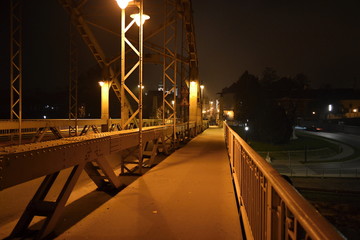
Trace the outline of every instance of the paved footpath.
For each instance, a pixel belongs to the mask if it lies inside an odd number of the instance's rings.
[[[196,137],[182,148],[176,151],[159,164],[116,195],[103,203],[83,218],[79,220],[55,239],[145,239],[168,240],[177,239],[190,240],[194,239],[199,240],[203,239],[210,240],[242,239],[235,198],[223,135],[223,129],[212,127]]]

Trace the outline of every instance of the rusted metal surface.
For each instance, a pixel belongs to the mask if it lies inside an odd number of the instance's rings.
[[[325,240],[344,239],[340,232],[333,226],[306,200],[268,163],[261,157],[225,123],[224,126],[225,134],[225,138],[238,199],[240,206],[240,210],[247,238],[252,239],[312,239]]]

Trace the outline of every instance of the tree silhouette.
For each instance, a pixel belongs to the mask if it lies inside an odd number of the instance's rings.
[[[246,71],[242,74],[239,80],[226,89],[227,92],[231,91],[235,93],[235,118],[244,124],[249,124],[251,131],[250,135],[252,139],[273,143],[282,143],[289,140],[292,132],[292,127],[293,117],[289,114],[288,116],[284,109],[277,104],[275,100],[277,96],[281,96],[297,89],[298,89],[298,84],[290,78],[286,77],[279,78],[276,73],[276,71],[270,68],[266,68],[263,72],[261,83],[256,76]]]

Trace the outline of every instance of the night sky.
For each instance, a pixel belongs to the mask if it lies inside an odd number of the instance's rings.
[[[206,1],[194,0],[193,5],[196,29],[197,45],[199,57],[200,77],[206,86],[207,93],[213,97],[225,87],[238,80],[242,73],[246,70],[256,75],[260,76],[265,67],[270,67],[276,70],[279,76],[293,76],[300,72],[307,75],[311,83],[311,87],[316,88],[329,84],[333,87],[345,88],[354,86],[355,81],[360,88],[360,2],[353,0],[342,1],[326,0],[309,1],[277,0],[272,1],[260,0],[219,1],[211,0]]]
[[[305,1],[283,0],[239,0],[235,1],[193,0],[193,8],[200,72],[200,79],[205,85],[205,93],[213,99],[224,88],[237,81],[245,70],[258,76],[267,66],[275,69],[279,76],[294,76],[300,72],[309,77],[313,89],[329,84],[335,87],[349,88],[355,86],[360,88],[360,13],[360,2],[355,0],[340,1],[328,0]],[[53,88],[66,90],[68,79],[68,63],[62,64],[68,60],[68,15],[56,0],[35,0],[25,1],[24,44],[24,88],[39,88],[41,92]],[[87,13],[87,18],[95,19],[118,33],[119,11],[114,1],[92,0],[88,2],[90,9],[96,8],[95,12]],[[8,77],[6,71],[9,58],[3,50],[7,43],[2,41],[1,64],[1,89],[8,92]],[[155,2],[144,0],[145,10],[152,16],[146,28],[156,28],[158,24],[156,19],[163,18],[157,7],[151,7]],[[80,72],[84,72],[96,63],[84,43],[80,49],[85,57],[81,61]],[[1,27],[2,39],[6,39],[8,24],[6,1],[1,1]],[[119,54],[118,37],[107,34],[115,44],[102,44],[106,46],[116,46],[112,54]],[[162,77],[157,77],[154,82],[159,82]],[[156,84],[152,84],[155,90]]]

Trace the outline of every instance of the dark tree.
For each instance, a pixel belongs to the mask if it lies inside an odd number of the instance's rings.
[[[254,119],[258,108],[264,102],[262,89],[259,83],[257,78],[253,75],[248,73],[246,70],[236,83],[232,85],[232,86],[235,91],[235,99],[236,103],[235,105],[237,110],[236,113],[235,118],[243,121],[247,121],[247,119]]]
[[[281,78],[277,77],[276,72],[272,69],[268,68],[263,73],[262,84],[260,84],[259,79],[255,76],[246,71],[242,75],[237,82],[230,86],[227,90],[232,90],[235,94],[235,118],[241,122],[249,125],[251,130],[250,137],[253,139],[273,143],[282,143],[289,140],[292,132],[292,117],[288,116],[283,108],[276,104],[275,97],[287,94],[297,88],[296,83],[290,78],[285,77]]]
[[[264,86],[266,88],[270,86],[275,82],[279,80],[279,76],[277,74],[276,70],[272,69],[274,68],[266,67],[262,73],[262,75],[260,81],[263,87]]]

